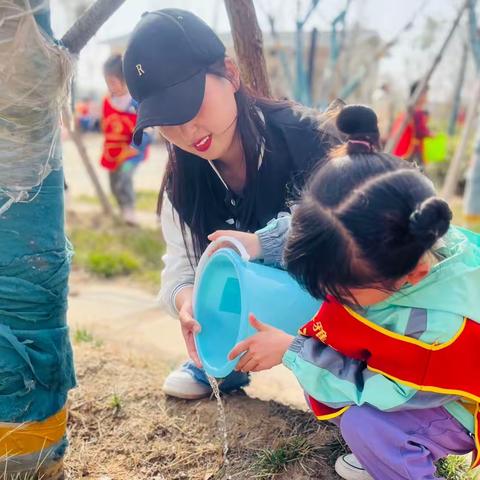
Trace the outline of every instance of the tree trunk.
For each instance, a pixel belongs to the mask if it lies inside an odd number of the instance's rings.
[[[448,136],[453,136],[456,132],[458,116],[459,111],[461,102],[461,97],[463,86],[465,79],[466,69],[468,61],[468,57],[469,49],[468,44],[465,42],[462,49],[462,55],[457,80],[455,86],[454,96],[452,104],[452,110],[449,123],[448,132]]]
[[[465,157],[470,137],[475,128],[475,123],[477,118],[478,104],[480,97],[480,76],[477,76],[476,84],[470,99],[470,103],[465,124],[463,130],[460,141],[457,147],[448,169],[443,188],[442,196],[448,201],[455,195],[455,192],[461,172],[462,163]]]
[[[225,0],[225,4],[231,27],[235,50],[239,64],[242,80],[246,85],[259,95],[266,97],[271,97],[271,91],[267,72],[265,59],[263,53],[263,37],[257,21],[254,5],[252,0]]]
[[[79,155],[90,179],[103,210],[104,214],[112,218],[115,218],[115,214],[108,198],[101,185],[91,161],[83,140],[83,135],[75,124],[72,129],[72,125],[70,112],[65,108],[63,113],[66,129],[71,139],[74,143],[77,149]]]
[[[0,0],[0,63],[2,71],[0,95],[0,181],[0,209],[5,210],[0,216],[1,241],[0,258],[0,336],[2,391],[9,395],[0,395],[0,421],[2,425],[1,449],[3,453],[0,462],[1,478],[64,478],[62,460],[66,444],[66,395],[75,385],[73,360],[66,319],[68,280],[71,252],[64,233],[64,185],[58,143],[60,130],[58,104],[65,91],[69,76],[67,54],[56,47],[50,34],[50,9],[48,1],[22,1]]]
[[[471,165],[468,172],[464,198],[464,209],[467,225],[476,225],[480,220],[480,123],[477,118],[477,132],[475,142],[475,147],[472,156]]]

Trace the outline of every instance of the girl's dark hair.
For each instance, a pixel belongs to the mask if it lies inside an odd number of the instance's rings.
[[[118,78],[120,81],[125,82],[123,70],[122,56],[120,54],[116,54],[109,57],[105,62],[103,67],[104,75],[112,76]]]
[[[395,282],[413,270],[421,258],[448,230],[452,214],[447,203],[436,196],[432,183],[412,165],[399,158],[377,151],[378,135],[377,117],[371,108],[358,105],[343,107],[336,120],[337,128],[347,136],[343,156],[334,155],[312,178],[293,214],[291,232],[284,255],[288,271],[316,298],[324,298],[328,293],[344,302],[356,303],[349,289],[372,286],[393,292]]]
[[[167,193],[172,205],[179,214],[180,226],[189,257],[192,263],[192,256],[198,260],[209,242],[207,237],[210,233],[208,218],[211,213],[211,208],[216,202],[210,187],[211,177],[211,168],[207,161],[181,149],[174,145],[167,142],[168,160],[158,199],[157,212],[161,212],[164,194]],[[272,109],[283,108],[291,103],[284,101],[276,101],[256,96],[241,84],[235,95],[238,113],[237,118],[237,127],[244,150],[246,165],[246,189],[244,193],[244,201],[243,218],[238,219],[242,225],[248,224],[250,218],[254,212],[254,205],[258,164],[258,159],[265,134],[265,125],[256,106]],[[208,73],[229,79],[225,66],[225,59],[221,59],[207,68]],[[190,228],[192,236],[193,252],[189,251],[188,244],[185,240],[186,230],[186,224]]]

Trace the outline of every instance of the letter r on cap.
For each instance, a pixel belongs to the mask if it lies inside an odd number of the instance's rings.
[[[136,67],[137,70],[138,76],[142,76],[145,73],[143,69],[141,64],[137,64]]]

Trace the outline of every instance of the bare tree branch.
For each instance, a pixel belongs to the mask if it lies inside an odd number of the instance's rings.
[[[91,6],[85,12],[64,35],[61,41],[68,50],[73,54],[78,54],[81,50],[96,33],[105,22],[126,0],[98,0]]]

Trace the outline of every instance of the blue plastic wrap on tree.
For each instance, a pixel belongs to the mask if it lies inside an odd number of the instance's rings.
[[[49,2],[44,0],[21,2],[0,0],[0,63],[1,67],[0,88],[0,425],[0,471],[9,478],[63,478],[62,460],[67,444],[66,432],[68,391],[75,386],[73,358],[66,320],[68,284],[71,250],[64,233],[64,182],[61,164],[60,131],[60,113],[67,97],[73,62],[68,53],[51,38]]]
[[[0,256],[0,422],[19,422],[45,419],[63,407],[66,401],[68,390],[75,386],[72,352],[69,340],[66,319],[68,280],[71,252],[64,233],[63,220],[63,174],[61,170],[52,172],[44,181],[42,186],[33,189],[34,199],[27,203],[15,203],[0,218],[1,243]]]

